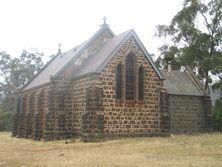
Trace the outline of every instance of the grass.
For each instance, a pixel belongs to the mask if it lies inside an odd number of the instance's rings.
[[[38,167],[59,167],[63,166],[78,167],[120,167],[161,166],[165,167],[166,166],[174,167],[179,166],[197,166],[204,167],[213,166],[217,167],[222,166],[222,134],[203,134],[191,136],[183,135],[177,135],[174,137],[166,137],[126,138],[114,140],[109,140],[96,143],[84,143],[80,142],[67,144],[64,144],[64,141],[45,142],[14,138],[10,137],[11,134],[7,132],[0,132],[0,167],[10,166],[15,167],[31,167],[29,166]]]

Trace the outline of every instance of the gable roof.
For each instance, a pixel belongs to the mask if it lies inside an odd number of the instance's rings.
[[[150,63],[151,65],[155,70],[160,79],[163,79],[163,77],[161,73],[157,67],[155,65],[152,59],[141,42],[133,29],[131,30],[129,30],[106,41],[101,49],[93,55],[86,61],[75,75],[75,76],[79,76],[90,73],[91,72],[100,73],[102,70],[108,63],[112,58],[118,51],[129,39],[129,38],[134,37],[134,38],[140,46],[146,57]]]
[[[53,77],[57,70],[61,68],[62,67],[74,57],[75,57],[76,53],[77,53],[84,43],[83,44],[78,47],[78,46],[71,49],[64,53],[60,53],[56,55],[55,56],[53,59],[48,62],[40,72],[35,75],[33,79],[26,84],[22,89],[22,91],[28,90],[35,87],[51,82],[52,77]]]
[[[74,73],[73,77],[79,76],[93,72],[98,73],[102,71],[102,70],[112,58],[121,47],[132,37],[134,38],[141,48],[151,65],[155,70],[160,79],[163,79],[162,73],[159,70],[155,65],[152,59],[142,43],[139,39],[134,30],[129,30],[119,35],[115,36],[107,24],[103,25],[91,38],[80,45],[71,49],[66,52],[58,54],[28,83],[23,87],[22,92],[51,82],[51,80],[55,79],[61,75],[63,71],[69,67],[74,65],[77,67]],[[105,39],[102,45],[94,51],[88,53],[87,48],[105,31],[109,31],[112,37],[113,38]]]
[[[108,31],[114,36],[114,34],[107,25],[105,26],[101,26],[101,28],[88,40],[77,46],[63,53],[60,53],[58,54],[44,66],[42,70],[39,71],[21,90],[21,91],[25,91],[51,82],[51,80],[56,78],[69,64],[81,54],[84,50],[85,49],[103,32],[107,30]]]
[[[204,90],[197,79],[193,76],[187,68],[186,70],[182,72],[180,71],[174,71],[173,69],[170,75],[167,71],[168,70],[161,70],[165,80],[164,81],[164,86],[167,92],[167,93],[171,94],[184,95],[205,96],[209,96]]]
[[[126,38],[129,33],[131,30],[125,32],[110,39],[108,39],[98,51],[89,57],[85,63],[83,63],[77,72],[78,73],[75,73],[74,77],[79,76],[93,72],[100,72],[98,69],[104,62],[107,58],[112,52],[121,42],[125,38]]]

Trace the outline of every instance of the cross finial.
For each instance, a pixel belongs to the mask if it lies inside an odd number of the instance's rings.
[[[103,19],[104,23],[102,24],[106,24],[106,21],[107,19],[104,15]]]
[[[61,50],[61,45],[63,44],[59,43],[58,46],[59,46],[59,50]]]
[[[58,53],[59,54],[61,54],[61,45],[63,44],[59,43],[58,46],[59,46]]]
[[[103,24],[100,25],[100,27],[104,28],[108,28],[110,26],[106,23],[107,19],[104,15],[103,20]]]

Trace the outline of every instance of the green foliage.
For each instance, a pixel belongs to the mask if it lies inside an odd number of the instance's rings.
[[[36,50],[31,51],[33,52],[28,52],[24,50],[19,58],[11,58],[8,54],[4,52],[0,52],[0,75],[4,78],[3,82],[0,82],[0,93],[2,93],[6,95],[13,95],[17,93],[22,87],[26,83],[43,67],[43,64],[42,59],[43,53],[40,53]]]
[[[182,10],[177,13],[171,21],[170,25],[158,25],[157,28],[156,36],[160,38],[164,38],[165,42],[163,46],[159,48],[162,56],[162,62],[170,61],[177,63],[172,63],[173,67],[177,69],[183,66],[189,65],[194,71],[196,71],[200,78],[205,81],[205,88],[207,89],[209,84],[211,80],[209,73],[210,72],[214,75],[220,76],[222,72],[222,10],[222,1],[215,0],[211,0],[206,4],[201,1],[197,0],[185,0],[183,6]]]
[[[0,131],[11,131],[13,126],[13,122],[14,114],[13,112],[6,112],[0,111]]]
[[[216,129],[218,130],[222,130],[222,97],[216,101],[213,113],[214,124]]]
[[[222,91],[222,80],[220,80],[220,81],[213,84],[212,87],[213,89],[220,90],[221,93]]]
[[[16,97],[19,93],[20,89],[42,68],[44,64],[43,65],[42,59],[43,53],[39,53],[37,50],[33,50],[30,52],[28,52],[24,50],[20,56],[19,58],[11,58],[11,56],[5,52],[0,52],[0,74],[1,78],[3,78],[0,82],[0,95],[4,95],[4,97],[0,102],[0,131],[3,130],[11,130],[13,122],[12,118],[15,112],[16,104]]]

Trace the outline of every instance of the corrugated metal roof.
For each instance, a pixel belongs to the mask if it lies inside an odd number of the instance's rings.
[[[171,74],[167,74],[169,73],[165,70],[161,70],[161,71],[163,75],[165,80],[164,81],[164,86],[167,92],[167,93],[172,94],[188,95],[203,96],[204,94],[197,84],[195,84],[195,82],[191,76],[189,75],[188,71],[180,72],[182,71],[174,71],[172,70]]]
[[[82,45],[86,44],[84,43],[80,46],[78,46],[71,49],[66,52],[60,54],[55,57],[53,61],[52,61],[48,64],[46,66],[40,73],[35,76],[35,77],[31,82],[27,84],[27,86],[23,88],[23,91],[30,89],[37,86],[45,84],[50,82],[50,78],[62,67],[74,57],[78,54],[75,54],[81,49]]]
[[[57,77],[70,62],[72,62],[72,60],[77,58],[84,50],[88,45],[94,41],[96,37],[100,35],[103,31],[108,29],[113,36],[114,36],[113,32],[106,26],[107,27],[102,27],[88,40],[82,43],[82,44],[71,49],[66,52],[62,53],[62,55],[57,55],[53,60],[46,64],[42,70],[37,74],[35,75],[33,79],[24,86],[21,91],[25,91],[38,86],[45,84],[50,82],[51,78],[53,78]]]

